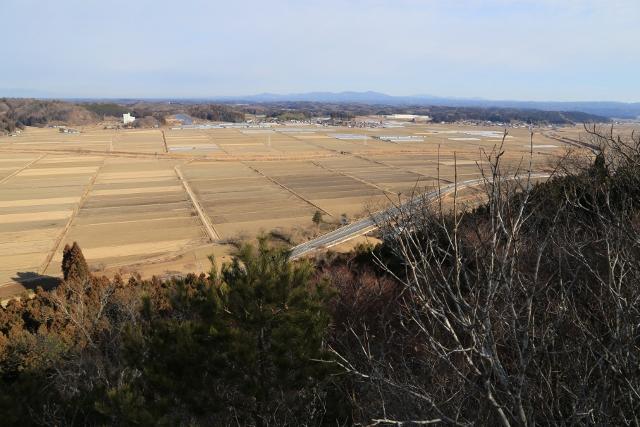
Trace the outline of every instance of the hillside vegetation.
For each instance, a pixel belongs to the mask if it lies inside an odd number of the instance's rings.
[[[62,266],[65,280],[52,291],[38,290],[34,298],[11,302],[0,314],[0,408],[4,425],[418,425],[431,424],[480,425],[588,424],[635,425],[640,418],[640,190],[640,138],[592,132],[593,143],[601,149],[596,157],[571,157],[559,166],[557,175],[544,183],[534,184],[523,170],[515,181],[502,168],[500,147],[488,155],[483,205],[448,209],[427,203],[408,204],[381,225],[383,243],[375,248],[361,248],[352,254],[291,263],[286,250],[270,247],[263,239],[258,247],[244,246],[231,263],[208,274],[167,281],[92,277],[78,244],[65,248]]]
[[[68,125],[73,126],[94,124],[104,119],[114,119],[119,121],[123,113],[130,113],[139,119],[137,123],[133,122],[135,127],[153,127],[159,124],[164,124],[168,116],[180,113],[184,113],[200,119],[214,121],[240,122],[244,120],[244,113],[230,106],[210,104],[189,104],[145,102],[128,103],[100,102],[74,103],[54,100],[14,99],[1,98],[0,103],[0,134],[11,133],[26,126]]]
[[[559,166],[557,175],[544,183],[534,184],[524,172],[514,182],[501,168],[501,149],[489,154],[484,196],[487,202],[476,208],[455,207],[450,213],[427,203],[406,207],[384,224],[386,240],[374,258],[385,272],[395,278],[401,295],[391,307],[374,313],[365,322],[352,322],[346,312],[345,330],[333,346],[338,365],[370,387],[357,386],[360,394],[357,407],[362,417],[397,422],[498,425],[570,424],[635,425],[640,414],[640,251],[637,243],[640,238],[640,137],[621,138],[592,130],[592,143],[601,148],[595,159],[572,157]]]
[[[17,129],[21,129],[27,126],[42,126],[50,124],[84,125],[96,122],[98,118],[95,114],[82,107],[67,102],[57,101],[49,101],[29,99],[8,99],[4,98],[0,100],[0,133],[12,132]]]

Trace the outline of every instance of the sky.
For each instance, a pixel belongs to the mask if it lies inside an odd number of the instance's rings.
[[[284,94],[317,91],[377,91],[395,95],[427,95],[469,98],[570,101],[590,100],[640,102],[640,0],[203,0],[0,0],[2,53],[0,61],[0,96],[98,97],[105,98],[163,98],[237,96],[267,92]]]

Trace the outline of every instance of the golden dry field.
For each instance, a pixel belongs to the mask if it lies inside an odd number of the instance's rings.
[[[502,128],[408,123],[398,127],[361,129],[295,125],[258,128],[111,130],[84,127],[79,134],[63,134],[54,129],[29,128],[16,137],[0,137],[0,296],[14,293],[33,276],[59,276],[63,245],[77,240],[93,270],[108,273],[138,271],[144,275],[207,270],[209,253],[227,254],[225,243],[233,239],[248,238],[277,229],[299,241],[336,226],[344,213],[351,221],[415,191],[454,181],[455,171],[459,180],[477,177],[485,155],[501,142]],[[571,145],[545,135],[551,133],[578,139],[581,128],[536,131],[533,147],[535,171],[548,170]],[[528,167],[530,147],[528,129],[511,129],[504,145],[504,162],[512,169]],[[325,224],[317,231],[311,219],[316,210],[323,212]]]

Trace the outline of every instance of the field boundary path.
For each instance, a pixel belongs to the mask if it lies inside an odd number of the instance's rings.
[[[209,218],[204,211],[197,198],[195,194],[192,190],[188,182],[184,177],[181,170],[179,165],[174,167],[175,172],[186,191],[190,199],[192,204],[196,210],[200,219],[211,242],[216,242],[214,241],[220,240],[220,236],[215,229]]]
[[[13,172],[1,180],[0,181],[0,185],[3,184],[8,181],[12,178],[17,175],[21,172],[27,169],[48,155],[44,154],[39,157],[39,158],[35,159],[24,166]]]
[[[436,181],[436,179],[432,176],[426,175],[420,172],[415,171],[411,169],[391,164],[375,159],[368,157],[365,155],[354,153],[353,156],[362,160],[382,166],[393,169],[398,170],[405,173],[409,173],[422,177],[415,181],[418,182],[424,182],[421,178],[425,178],[425,180]],[[451,181],[441,178],[439,180],[449,182]]]
[[[476,186],[486,182],[484,178],[466,180],[459,183],[448,184],[435,190],[426,193],[397,206],[393,206],[388,209],[375,213],[364,219],[345,226],[294,247],[291,251],[290,258],[294,260],[317,250],[329,248],[366,234],[378,228],[378,225],[386,219],[400,212],[404,209],[413,205],[417,205],[425,201],[432,201],[442,196],[463,188]],[[531,174],[531,179],[536,179],[549,178],[552,174],[544,173]],[[510,180],[522,178],[521,176],[508,178]]]
[[[162,130],[161,133],[162,133],[162,137],[164,146],[165,153],[169,153],[167,142],[164,130]]]
[[[344,172],[334,169],[312,160],[311,163],[320,168],[328,171],[335,174],[341,175],[377,189],[378,190],[391,195],[397,196],[397,193],[379,186],[373,183]]]
[[[87,199],[96,181],[98,176],[104,165],[105,159],[103,161],[98,168],[87,185],[81,197],[76,206],[73,210],[65,226],[54,242],[53,247],[47,256],[40,269],[40,274],[44,275],[46,271],[49,267],[52,261],[69,231],[74,221]]]
[[[213,156],[196,156],[181,154],[166,153],[162,154],[162,159],[171,159],[183,161],[216,162],[242,162],[250,161],[271,162],[296,160],[303,161],[317,159],[335,158],[341,156],[332,152],[324,154],[280,155],[269,154],[268,156],[260,155],[254,155],[248,156],[231,154],[220,145],[217,145],[224,154]],[[158,153],[149,153],[129,151],[113,151],[82,149],[56,149],[4,147],[0,147],[0,152],[13,153],[31,153],[59,155],[68,154],[92,156],[106,156],[126,158],[147,159],[159,159]]]

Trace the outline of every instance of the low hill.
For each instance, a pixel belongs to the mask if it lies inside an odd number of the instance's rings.
[[[26,126],[67,125],[73,126],[94,124],[108,117],[119,119],[123,113],[130,113],[141,120],[136,122],[137,127],[152,127],[165,122],[165,117],[177,114],[185,114],[204,120],[216,121],[239,122],[244,120],[244,113],[234,106],[205,103],[190,103],[147,101],[125,102],[103,101],[78,101],[42,100],[26,98],[0,98],[0,134],[13,132]]]
[[[286,102],[266,102],[255,104],[249,104],[243,107],[247,112],[265,114],[270,117],[280,117],[284,114],[290,114],[294,112],[305,117],[329,116],[334,117],[349,117],[373,115],[407,114],[426,115],[430,116],[435,122],[482,121],[497,123],[508,123],[515,122],[537,124],[567,125],[592,122],[597,123],[605,123],[611,121],[608,117],[585,113],[577,111],[549,111],[519,108],[477,107],[408,105],[404,106],[388,104],[374,104],[362,102],[338,103],[293,101]]]
[[[0,100],[0,133],[12,132],[16,129],[26,126],[42,126],[50,124],[85,125],[96,122],[98,119],[97,115],[83,107],[62,101],[50,100],[20,99],[8,99],[4,98]]]

